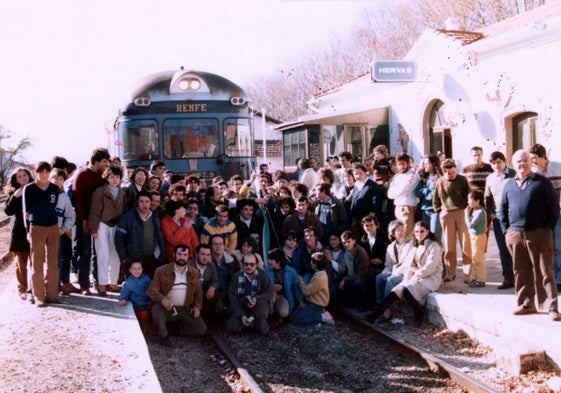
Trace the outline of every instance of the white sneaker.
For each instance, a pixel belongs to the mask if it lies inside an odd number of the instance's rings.
[[[322,323],[323,322],[330,325],[334,325],[335,323],[335,321],[332,315],[327,311],[326,311],[321,314],[322,319]]]

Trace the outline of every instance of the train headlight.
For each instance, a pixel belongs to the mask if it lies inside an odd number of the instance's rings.
[[[146,107],[150,106],[151,102],[151,101],[149,98],[145,97],[139,97],[134,100],[134,104],[139,107]]]
[[[189,90],[197,90],[201,87],[201,83],[198,79],[192,78],[184,78],[179,81],[178,86],[180,89],[184,91]]]
[[[230,103],[235,106],[241,106],[245,104],[246,102],[246,100],[242,97],[233,97],[230,99]]]

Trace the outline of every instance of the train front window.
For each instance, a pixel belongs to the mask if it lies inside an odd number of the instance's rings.
[[[225,154],[231,157],[248,157],[253,156],[253,136],[252,136],[250,120],[241,118],[230,118],[225,120],[224,128]]]
[[[151,160],[159,158],[159,150],[158,131],[157,124],[153,121],[146,120],[141,122],[123,122],[120,126],[120,134],[124,160]]]
[[[163,125],[164,153],[167,158],[188,158],[217,157],[219,154],[219,130],[217,119],[170,119],[165,121]]]

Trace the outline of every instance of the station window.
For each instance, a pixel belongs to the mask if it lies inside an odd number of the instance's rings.
[[[361,159],[363,158],[363,127],[359,126],[345,126],[345,134],[346,150],[350,152],[355,157]]]
[[[231,157],[249,157],[253,156],[253,139],[251,129],[251,124],[249,119],[237,118],[230,118],[225,120],[224,130],[225,154]]]
[[[283,142],[284,164],[285,167],[291,167],[295,166],[298,159],[303,157],[307,157],[306,144],[307,146],[307,129],[298,130],[288,131],[283,134]]]
[[[215,157],[219,156],[219,129],[217,119],[194,119],[170,119],[165,121],[163,125],[164,151],[166,158],[192,158]]]
[[[537,113],[533,112],[525,112],[513,117],[512,121],[513,127],[513,151],[521,149],[528,149],[538,141],[536,140],[538,119]]]
[[[425,142],[425,154],[436,154],[439,152],[444,153],[446,157],[453,158],[452,136],[450,126],[447,122],[444,110],[444,101],[436,100],[430,109],[428,116],[428,122],[429,126],[428,133],[428,137]]]
[[[119,125],[120,132],[122,155],[125,160],[151,160],[159,158],[159,150],[158,129],[155,121],[144,121],[142,122],[124,122]]]

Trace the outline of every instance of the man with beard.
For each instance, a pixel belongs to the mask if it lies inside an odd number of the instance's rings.
[[[167,264],[156,269],[153,280],[147,290],[148,295],[152,301],[151,314],[156,324],[161,344],[168,347],[172,346],[168,333],[167,322],[172,321],[179,321],[180,335],[185,336],[201,336],[206,333],[207,327],[200,315],[203,299],[203,293],[199,281],[199,275],[196,269],[188,265],[189,248],[185,245],[177,245],[174,251],[174,262]]]

